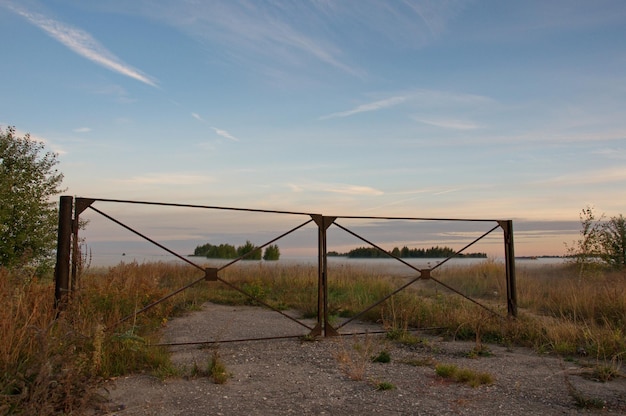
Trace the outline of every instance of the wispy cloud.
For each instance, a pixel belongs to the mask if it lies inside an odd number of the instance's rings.
[[[395,106],[404,102],[408,99],[403,96],[396,96],[389,98],[368,103],[360,105],[350,110],[339,112],[334,113],[320,117],[320,120],[342,117],[348,117],[357,114],[361,113],[366,112],[376,111]]]
[[[497,102],[492,98],[487,96],[450,91],[426,89],[417,89],[406,94],[411,98],[411,100],[424,106],[430,107],[453,106],[478,106],[493,105]]]
[[[349,195],[368,195],[373,196],[384,195],[383,191],[367,186],[344,184],[313,183],[305,184],[300,184],[290,183],[286,185],[294,192],[322,192]]]
[[[426,119],[415,117],[413,117],[414,120],[420,123],[443,128],[447,129],[462,130],[472,130],[476,129],[481,128],[481,126],[472,122],[468,121],[448,119]]]
[[[228,132],[229,131],[224,130],[214,127],[211,128],[215,131],[215,133],[222,137],[226,138],[233,141],[239,141],[239,139]]]
[[[575,173],[563,175],[552,178],[543,181],[539,181],[536,183],[547,184],[570,185],[576,186],[587,185],[595,185],[607,183],[626,182],[626,167],[620,166],[593,170],[579,171]]]
[[[320,41],[299,32],[285,22],[274,21],[270,20],[270,24],[257,33],[270,42],[278,46],[282,45],[291,48],[307,55],[312,56],[320,61],[353,75],[360,75],[360,71],[353,68],[339,60],[337,56],[339,53],[336,48],[323,45]]]
[[[440,191],[433,193],[433,195],[441,195],[450,193],[457,192],[461,190],[461,188],[454,188],[452,189],[448,189]]]
[[[335,193],[351,195],[372,195],[370,196],[383,195],[384,192],[375,188],[370,187],[366,186],[350,185],[336,185],[334,186],[330,186],[327,190],[328,192]]]
[[[496,104],[495,100],[486,96],[439,90],[419,89],[411,89],[389,97],[363,104],[348,110],[333,113],[319,117],[319,120],[347,117],[366,112],[378,111],[393,107],[400,105],[406,105],[413,109],[417,108],[421,109],[454,111],[472,109],[472,112],[481,107],[488,108]],[[415,118],[417,121],[441,127],[459,129],[471,129],[481,127],[473,123],[447,119],[433,119]]]
[[[25,9],[9,3],[8,7],[16,13],[28,20],[32,24],[41,29],[54,39],[61,43],[77,54],[98,64],[110,70],[152,86],[156,87],[157,85],[155,80],[122,61],[84,30],[65,24],[37,13],[32,13]]]
[[[606,148],[602,148],[595,151],[593,151],[590,153],[605,157],[608,159],[626,160],[626,149]]]
[[[220,43],[228,52],[223,57],[236,63],[250,66],[248,61],[254,60],[256,69],[261,62],[271,62],[270,67],[307,67],[314,60],[352,75],[361,76],[363,72],[343,61],[340,47],[330,40],[319,35],[319,27],[311,22],[321,23],[314,6],[303,3],[297,5],[279,2],[233,2],[195,2],[165,1],[156,9],[150,2],[139,2],[140,6],[133,6],[133,10],[165,22],[203,42]],[[303,14],[307,16],[306,22],[302,18]],[[308,30],[312,23],[314,30]]]
[[[355,2],[322,0],[293,2],[289,0],[253,1],[199,1],[161,0],[157,8],[151,0],[134,0],[130,2],[104,2],[99,6],[120,12],[121,7],[126,13],[139,14],[174,27],[199,41],[210,45],[212,50],[222,49],[226,52],[212,55],[214,60],[222,60],[232,65],[254,69],[254,73],[289,82],[291,77],[300,80],[314,73],[316,79],[328,68],[362,79],[367,77],[367,70],[355,62],[362,61],[362,57],[350,54],[354,44],[360,49],[368,47],[370,42],[376,43],[373,47],[400,47],[406,50],[422,47],[440,36],[471,0],[404,0],[389,3],[376,0],[362,0]]]
[[[236,142],[241,141],[236,137],[227,131],[216,127],[211,126],[211,130],[212,128],[216,134],[220,136]],[[192,111],[191,116],[197,120],[203,123],[207,123],[207,121],[201,116],[197,113],[193,112]]]
[[[193,185],[204,184],[214,182],[213,178],[208,176],[176,173],[154,173],[134,177],[124,180],[121,182],[144,185],[157,184],[164,185]]]
[[[127,90],[120,85],[113,84],[103,85],[97,86],[90,88],[90,93],[111,97],[118,102],[126,104],[132,103],[136,101],[136,99],[131,97]]]
[[[91,131],[92,131],[92,129],[88,127],[81,127],[79,128],[75,128],[73,131],[76,133],[87,133]]]

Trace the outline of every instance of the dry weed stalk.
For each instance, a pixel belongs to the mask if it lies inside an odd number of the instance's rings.
[[[357,335],[353,335],[352,339],[352,343],[346,346],[343,336],[339,340],[339,348],[335,355],[335,357],[338,362],[343,373],[347,375],[352,380],[358,381],[364,379],[366,374],[368,365],[372,362],[372,357],[376,348],[375,341],[371,335],[365,334],[360,340]]]

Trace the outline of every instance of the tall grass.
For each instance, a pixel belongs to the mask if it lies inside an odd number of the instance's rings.
[[[53,306],[54,287],[50,280],[25,279],[16,273],[0,269],[0,330],[3,338],[0,344],[0,413],[49,414],[70,413],[84,406],[93,388],[103,378],[139,371],[150,371],[160,376],[174,372],[166,350],[151,346],[159,337],[159,331],[171,316],[198,308],[206,301],[231,304],[255,304],[259,301],[280,309],[292,309],[304,316],[317,316],[317,267],[306,265],[283,266],[264,262],[247,263],[241,266],[235,265],[219,273],[228,284],[203,281],[135,317],[135,312],[179,288],[202,277],[202,273],[186,265],[164,263],[124,264],[104,269],[87,269],[80,278],[80,288],[70,299],[64,311],[57,316]],[[405,331],[414,328],[437,327],[442,334],[459,339],[472,339],[533,347],[540,351],[574,354],[582,350],[597,359],[621,363],[626,353],[626,274],[614,272],[596,275],[586,280],[580,280],[577,271],[566,266],[518,268],[519,317],[515,319],[500,318],[430,280],[420,280],[363,315],[364,319],[382,321],[388,330]],[[384,271],[349,265],[333,265],[328,272],[329,310],[337,320],[352,316],[393,291],[413,277],[389,276]],[[478,265],[437,269],[432,276],[502,315],[506,316],[506,289],[503,266],[497,262],[487,261]],[[231,284],[254,296],[250,299],[232,288]]]
[[[90,397],[90,393],[100,379],[135,371],[149,370],[159,374],[166,374],[172,371],[167,350],[147,346],[158,338],[158,328],[174,313],[204,302],[199,291],[190,290],[176,298],[161,304],[144,314],[120,324],[120,320],[172,290],[198,277],[196,271],[180,266],[164,264],[126,264],[103,270],[91,271],[82,277],[81,287],[68,302],[66,308],[59,314],[54,308],[54,287],[51,280],[25,279],[17,273],[0,268],[0,329],[2,336],[0,347],[0,414],[11,414],[15,413],[48,415],[74,412],[82,408]]]
[[[5,270],[0,270],[0,301],[3,306],[0,310],[0,329],[3,337],[0,343],[0,414],[10,414],[18,411],[27,414],[54,414],[62,412],[69,412],[81,407],[91,380],[91,363],[88,344],[65,318],[56,319],[56,312],[53,307],[53,287],[48,283],[41,283],[35,279],[22,283],[13,279],[12,275]]]

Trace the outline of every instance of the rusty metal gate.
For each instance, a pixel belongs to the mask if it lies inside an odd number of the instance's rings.
[[[394,217],[340,216],[329,216],[313,213],[211,206],[155,202],[62,196],[60,200],[57,254],[55,273],[55,302],[58,307],[62,307],[65,299],[77,286],[77,266],[79,259],[78,235],[80,216],[85,210],[89,209],[200,271],[201,277],[155,301],[121,320],[120,323],[136,316],[177,294],[203,281],[219,281],[257,303],[278,313],[308,330],[308,334],[299,334],[293,336],[331,336],[340,335],[339,330],[398,293],[404,290],[420,279],[429,279],[498,316],[498,313],[433,277],[432,272],[499,228],[503,230],[505,260],[507,308],[508,316],[513,317],[517,316],[517,301],[514,256],[513,228],[511,220],[464,219]],[[151,205],[214,210],[223,210],[278,214],[304,217],[303,222],[259,246],[252,252],[235,259],[220,267],[207,268],[199,265],[94,206],[99,202],[109,202],[123,204]],[[317,311],[316,322],[314,326],[301,321],[268,304],[254,295],[220,277],[220,272],[238,262],[255,251],[261,250],[292,233],[310,224],[317,225],[317,244],[318,248],[317,263]],[[335,327],[329,322],[329,299],[328,250],[327,233],[330,226],[347,233],[407,267],[413,273],[407,282]],[[433,267],[418,268],[360,235],[339,222],[344,220],[360,220],[445,221],[466,221],[492,223],[493,227],[471,242]]]

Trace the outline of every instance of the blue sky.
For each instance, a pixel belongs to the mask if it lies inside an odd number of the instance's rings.
[[[1,76],[0,126],[10,125],[45,142],[58,155],[68,195],[310,212],[339,215],[514,219],[517,255],[561,254],[578,232],[578,212],[589,204],[608,216],[626,214],[626,3],[622,1],[446,1],[400,0],[234,1],[148,0],[87,2],[75,0],[27,1],[0,0]],[[157,236],[169,241],[206,241],[211,232],[198,232],[196,214],[185,215],[180,225],[161,209],[150,213],[111,207],[135,217],[145,229],[167,222],[172,227]],[[116,240],[94,221],[93,241]]]

